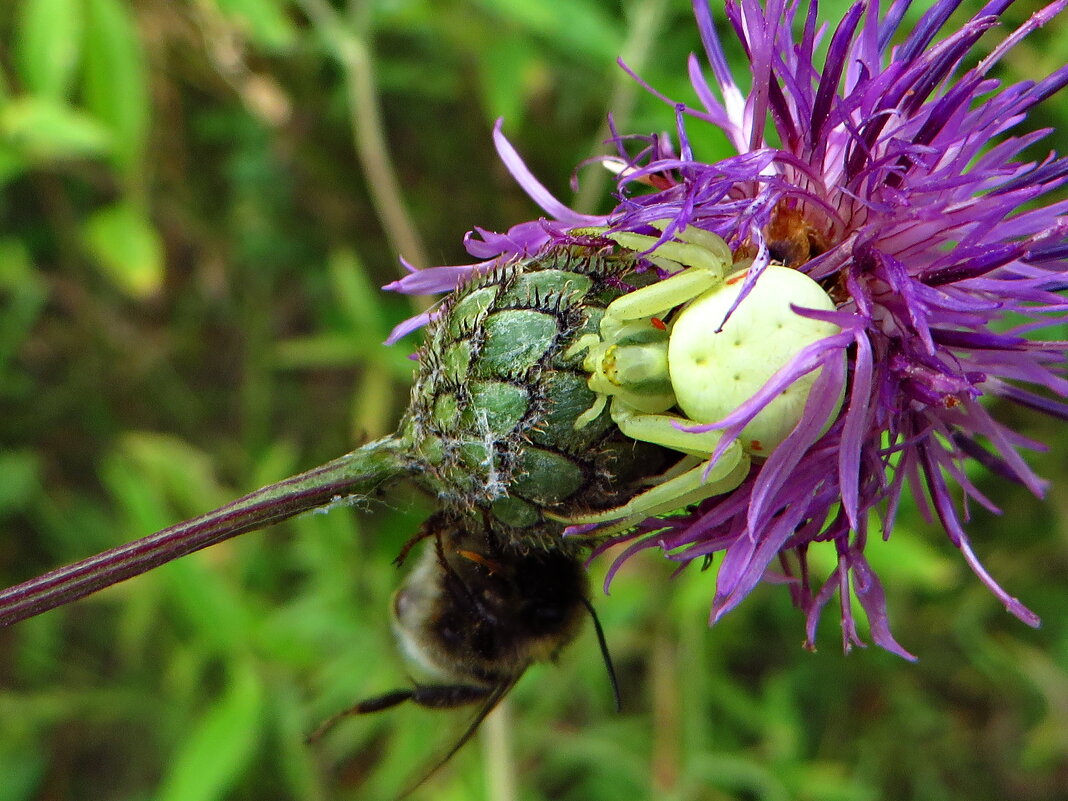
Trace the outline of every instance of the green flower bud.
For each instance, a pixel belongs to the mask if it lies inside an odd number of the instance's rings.
[[[590,254],[589,250],[560,248],[528,261],[516,261],[477,278],[451,295],[427,333],[408,413],[400,429],[418,465],[414,479],[454,514],[484,516],[491,530],[523,545],[558,545],[563,525],[555,519],[618,506],[638,490],[637,481],[664,470],[673,455],[659,447],[622,436],[605,410],[588,424],[576,429],[575,422],[595,401],[576,341],[596,330],[607,304],[620,295],[619,279],[634,270],[633,254]]]

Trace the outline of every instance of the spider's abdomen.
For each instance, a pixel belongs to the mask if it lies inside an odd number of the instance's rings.
[[[838,325],[794,313],[793,306],[834,312],[834,302],[814,280],[795,269],[772,265],[766,267],[742,303],[737,302],[744,283],[740,276],[692,301],[679,315],[673,327],[668,350],[669,369],[679,408],[693,421],[710,423],[722,419],[758,392],[770,378],[805,347],[839,332]],[[741,433],[742,446],[755,455],[767,456],[789,435],[803,415],[805,404],[820,371],[816,370],[798,378],[763,408]]]

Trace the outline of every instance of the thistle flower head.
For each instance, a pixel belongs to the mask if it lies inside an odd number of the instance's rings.
[[[899,0],[882,12],[878,0],[858,0],[834,28],[820,24],[815,2],[726,0],[727,26],[748,57],[751,76],[735,81],[707,4],[694,1],[707,67],[694,55],[687,66],[699,105],[675,104],[676,138],[614,136],[620,155],[607,161],[617,174],[618,206],[604,218],[576,214],[551,196],[526,168],[496,127],[497,149],[519,182],[553,219],[523,223],[502,235],[479,230],[466,243],[480,264],[415,272],[392,287],[405,291],[447,290],[478,268],[569,242],[569,229],[597,225],[670,239],[692,227],[717,234],[758,273],[773,262],[800,270],[819,283],[834,301],[834,312],[795,311],[834,323],[840,331],[797,357],[776,376],[779,386],[821,369],[804,416],[781,446],[753,468],[740,486],[681,515],[649,520],[629,535],[624,557],[654,546],[682,564],[722,552],[711,619],[730,611],[776,565],[787,573],[794,599],[807,616],[807,642],[812,645],[821,610],[839,592],[845,649],[861,642],[851,613],[850,592],[861,602],[877,645],[911,658],[890,634],[882,588],[864,556],[871,512],[881,515],[883,537],[889,537],[904,488],[937,520],[973,570],[1013,615],[1033,626],[1039,619],[982,569],[963,526],[967,500],[996,509],[965,474],[970,458],[1041,495],[1045,489],[1019,452],[1042,447],[995,420],[983,399],[992,396],[1068,419],[1065,342],[1039,340],[1034,333],[1063,321],[1068,305],[1057,292],[1068,286],[1068,204],[1046,198],[1068,180],[1068,159],[1051,155],[1039,163],[1020,161],[1020,153],[1049,132],[1015,133],[1032,108],[1068,83],[1068,66],[1037,80],[1002,87],[990,71],[1018,41],[1062,12],[1068,0],[1051,3],[1005,38],[981,61],[970,55],[978,39],[994,27],[1011,0],[994,0],[959,27],[946,28],[959,1],[935,1],[912,31],[901,28],[910,0]],[[724,431],[722,451],[777,393],[759,391],[723,419],[690,429],[695,434]],[[690,148],[689,128],[707,123],[721,130],[738,155],[709,164]],[[811,576],[806,560],[810,544],[827,542],[837,550],[837,565],[827,577]],[[829,428],[823,423],[844,392],[844,402]]]

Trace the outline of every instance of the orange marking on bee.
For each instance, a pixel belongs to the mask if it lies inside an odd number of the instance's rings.
[[[495,561],[488,558],[481,554],[469,550],[461,549],[456,551],[458,555],[471,561],[482,565],[487,568],[490,572],[499,573],[503,570],[500,564]]]
[[[650,321],[654,328],[663,331],[667,329],[666,323],[661,319],[656,317],[652,317]]]

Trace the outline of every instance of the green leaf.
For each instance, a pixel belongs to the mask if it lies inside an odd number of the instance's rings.
[[[48,297],[48,286],[36,271],[24,242],[13,238],[0,239],[0,374],[19,350],[41,312]]]
[[[16,177],[27,169],[28,163],[18,151],[10,144],[0,141],[0,187],[11,179]]]
[[[0,798],[4,801],[29,801],[43,796],[48,770],[48,761],[42,752],[20,737],[21,742],[0,742],[0,773],[4,778]]]
[[[283,11],[283,4],[277,0],[216,0],[216,4],[223,13],[237,22],[247,33],[253,42],[265,48],[276,51],[288,49],[293,45],[296,37],[295,28]]]
[[[163,580],[167,598],[174,610],[174,619],[182,621],[184,627],[196,637],[200,648],[223,654],[233,650],[247,635],[248,630],[254,625],[255,613],[253,605],[248,603],[222,569],[213,569],[212,561],[224,558],[225,550],[214,550],[168,564],[158,569]],[[229,550],[242,546],[230,545]]]
[[[561,49],[576,57],[597,64],[600,69],[614,62],[623,33],[618,22],[606,12],[606,5],[596,0],[480,0],[480,5],[509,23],[545,38]]]
[[[484,105],[490,119],[505,118],[511,126],[518,125],[522,120],[533,88],[538,83],[539,73],[545,73],[544,60],[527,36],[506,30],[479,49],[480,66],[479,76]]]
[[[216,480],[214,462],[205,452],[178,438],[149,432],[133,431],[124,434],[120,440],[122,457],[129,460],[136,472],[159,487],[175,502],[177,511],[182,514],[199,513],[206,508],[220,504],[227,500],[229,493],[222,490]],[[265,484],[288,474],[283,473],[261,483]]]
[[[163,248],[158,233],[142,208],[128,201],[122,201],[114,205],[98,210],[84,223],[83,236],[86,248],[104,274],[121,290],[132,297],[144,298],[158,291],[164,278]]]
[[[13,292],[17,291],[23,285],[36,279],[34,265],[25,244],[20,239],[4,238],[0,240],[0,288]]]
[[[83,26],[82,5],[80,0],[23,0],[15,34],[17,66],[24,85],[34,93],[56,98],[66,97],[80,58]]]
[[[334,367],[368,363],[392,376],[406,380],[412,375],[412,363],[401,349],[382,348],[380,344],[388,335],[389,327],[381,302],[381,293],[369,279],[363,263],[351,249],[341,249],[331,253],[328,265],[332,295],[343,317],[341,329],[311,336],[294,338],[278,343],[275,352],[275,365],[282,368],[309,368]]]
[[[0,483],[0,516],[10,510],[16,510],[25,506],[39,486],[40,461],[34,452],[26,450],[19,451],[0,451],[0,475],[3,479]]]
[[[149,120],[150,106],[145,59],[130,8],[119,0],[84,0],[86,13],[84,100],[88,109],[112,130],[114,138],[114,157],[117,165],[133,178],[140,175]]]
[[[330,281],[339,305],[354,330],[363,330],[372,335],[379,333],[384,334],[388,333],[384,320],[380,300],[380,292],[368,279],[365,267],[355,252],[349,249],[341,249],[331,253],[328,262]]]
[[[5,146],[26,158],[37,161],[54,161],[100,155],[108,152],[111,145],[111,138],[107,128],[94,118],[59,101],[43,97],[28,96],[13,100],[0,107],[0,146]]]
[[[249,767],[262,727],[261,707],[263,702],[263,685],[248,661],[242,661],[231,667],[225,692],[205,715],[171,762],[170,772],[164,779],[157,801],[210,801],[229,797],[242,773]]]

